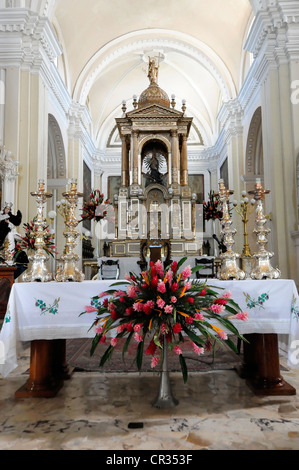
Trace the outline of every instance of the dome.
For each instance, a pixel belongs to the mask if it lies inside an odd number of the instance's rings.
[[[150,104],[159,104],[168,107],[170,107],[170,101],[168,96],[166,92],[159,87],[156,83],[151,83],[147,89],[142,92],[139,98],[138,104],[138,108],[140,108]]]

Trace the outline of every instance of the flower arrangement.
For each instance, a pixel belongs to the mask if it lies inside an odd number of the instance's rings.
[[[18,237],[18,241],[16,243],[16,247],[14,255],[14,258],[17,258],[19,254],[23,251],[31,250],[36,251],[34,232],[35,223],[36,217],[28,223],[24,223],[23,226],[26,235]],[[54,238],[53,234],[48,225],[45,225],[44,232],[44,251],[48,254],[54,257],[54,254],[58,254],[55,250],[56,246],[54,244]]]
[[[84,202],[82,209],[83,213],[81,216],[82,220],[80,221],[87,220],[94,220],[98,221],[106,217],[107,213],[108,207],[110,203],[109,199],[104,200],[104,196],[98,189],[92,191],[89,196],[89,200]]]
[[[214,193],[214,191],[210,191],[209,195],[209,199],[207,202],[203,200],[203,208],[204,218],[205,220],[209,220],[222,219],[223,215],[223,213],[221,207],[221,203],[219,197],[219,195]]]
[[[199,355],[211,349],[213,340],[227,346],[237,352],[234,342],[229,337],[225,330],[243,339],[236,328],[230,320],[232,318],[243,320],[247,320],[247,313],[241,312],[239,307],[233,300],[230,293],[224,293],[220,295],[213,288],[198,280],[190,280],[190,275],[201,267],[197,266],[191,269],[189,265],[179,273],[180,266],[188,259],[184,258],[178,262],[174,262],[164,270],[161,261],[151,262],[148,270],[141,272],[140,277],[133,273],[126,275],[126,281],[115,282],[111,287],[116,287],[92,298],[90,303],[81,314],[88,313],[96,313],[96,317],[90,328],[95,328],[95,336],[92,342],[90,355],[93,355],[98,344],[107,344],[107,348],[100,360],[100,367],[110,358],[120,338],[126,338],[123,348],[123,354],[127,351],[129,344],[132,339],[138,343],[136,357],[137,369],[141,370],[143,354],[151,355],[151,368],[156,367],[160,362],[163,352],[163,341],[165,336],[168,348],[178,354],[184,381],[187,382],[188,372],[183,352],[185,341],[191,341],[194,351]],[[145,337],[151,339],[148,346],[144,352]],[[114,330],[116,334],[108,341],[109,332]],[[125,283],[127,287],[126,291],[118,288]]]

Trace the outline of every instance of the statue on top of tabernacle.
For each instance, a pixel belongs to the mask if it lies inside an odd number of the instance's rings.
[[[150,84],[157,84],[158,72],[158,67],[154,58],[150,58],[149,56],[149,62],[148,77],[150,81]]]

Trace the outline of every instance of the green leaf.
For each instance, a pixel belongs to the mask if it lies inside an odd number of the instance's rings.
[[[183,257],[178,263],[177,266],[177,270],[183,265],[188,258],[187,257]]]
[[[136,359],[138,371],[140,371],[142,366],[143,357],[143,353],[144,341],[143,341],[139,343],[138,343]]]
[[[128,347],[133,335],[134,331],[131,331],[128,336],[124,344],[122,355],[124,358],[124,356],[127,351]]]
[[[111,357],[112,353],[113,353],[114,347],[110,345],[106,350],[102,357],[100,361],[100,367],[104,367],[103,366],[107,360]]]
[[[199,337],[193,332],[187,328],[186,327],[185,325],[182,325],[182,327],[185,333],[188,335],[192,342],[193,342],[198,345],[206,344],[205,343],[205,341]],[[205,331],[204,328],[203,330]]]
[[[188,372],[185,360],[183,355],[181,354],[180,353],[179,358],[181,367],[184,383],[186,383],[188,379]]]
[[[202,265],[198,265],[196,266],[195,266],[191,268],[191,272],[193,273],[200,270],[204,268],[204,266]]]

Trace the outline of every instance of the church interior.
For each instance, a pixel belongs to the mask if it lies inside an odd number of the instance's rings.
[[[138,0],[0,0],[0,323],[0,401],[2,410],[0,450],[94,450],[123,451],[271,450],[297,450],[299,446],[299,403],[296,392],[299,381],[296,348],[299,343],[299,220],[299,6],[296,1],[284,0]],[[277,349],[279,370],[283,376],[283,393],[254,393],[236,372],[235,360],[216,349],[222,359],[220,367],[214,357],[208,368],[192,366],[187,384],[182,381],[180,369],[172,369],[170,379],[179,404],[169,409],[155,408],[151,403],[159,384],[159,373],[151,371],[97,370],[79,362],[55,396],[17,392],[29,376],[34,388],[33,369],[41,376],[54,341],[68,358],[78,357],[84,336],[77,335],[30,337],[23,312],[22,288],[34,284],[37,296],[56,283],[60,286],[59,299],[68,298],[69,284],[94,288],[102,282],[124,280],[128,272],[139,274],[160,260],[165,269],[185,257],[196,282],[228,286],[254,286],[269,297],[268,285],[275,292],[282,316],[266,327],[264,297],[256,304],[247,296],[248,313],[255,312],[256,330],[243,329],[256,348],[254,360],[260,361],[266,377],[274,373],[268,357]],[[16,349],[18,357],[9,373],[1,373],[7,345]],[[54,330],[57,311],[53,310],[47,328]],[[238,345],[238,354],[249,354],[246,344]],[[14,334],[7,338],[8,323]],[[30,331],[42,329],[32,323]],[[243,300],[245,287],[240,287]]]

